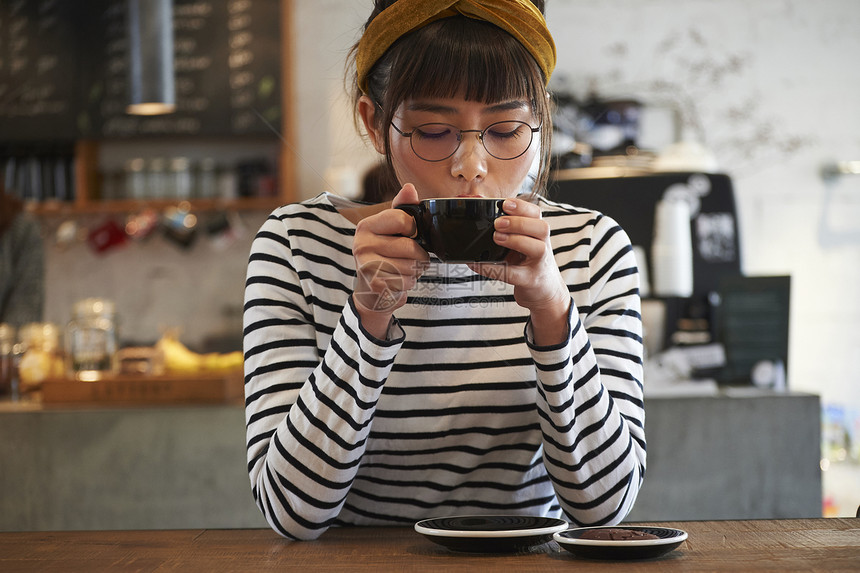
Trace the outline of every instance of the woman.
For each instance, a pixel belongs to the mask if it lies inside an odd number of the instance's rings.
[[[43,247],[38,222],[24,211],[22,200],[4,191],[2,182],[0,182],[0,323],[8,323],[18,326],[31,322],[38,322],[42,320],[44,301],[44,262]]]
[[[616,223],[596,213],[557,204],[523,191],[533,162],[541,163],[534,185],[541,190],[545,181],[551,123],[546,85],[555,62],[554,46],[540,8],[525,0],[450,2],[378,0],[355,51],[357,113],[371,143],[384,156],[401,189],[390,204],[362,206],[327,194],[276,210],[257,234],[250,257],[245,300],[245,373],[248,464],[254,497],[272,528],[290,539],[314,539],[332,525],[408,525],[423,518],[456,514],[523,514],[562,517],[581,525],[618,523],[630,510],[641,485],[645,464],[642,392],[642,353],[637,271],[629,240]],[[444,265],[433,259],[410,237],[415,230],[411,216],[391,206],[414,203],[425,197],[503,197],[506,216],[497,219],[495,241],[512,249],[504,265]]]

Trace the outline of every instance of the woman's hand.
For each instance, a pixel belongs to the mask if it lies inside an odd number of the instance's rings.
[[[508,247],[511,251],[503,264],[474,264],[470,266],[476,273],[514,285],[514,299],[521,306],[529,310],[536,344],[548,345],[561,343],[568,334],[568,314],[571,302],[570,294],[556,263],[550,242],[550,226],[541,217],[540,206],[524,200],[512,198],[505,200],[503,208],[506,215],[496,219],[494,239],[497,244]]]
[[[357,225],[354,241],[353,252],[357,273],[353,298],[364,328],[378,338],[384,339],[393,313],[405,304],[408,291],[413,288],[426,268],[430,255],[411,238],[416,230],[413,218],[404,211],[391,208],[363,219]],[[419,200],[417,192],[412,184],[406,184],[394,198],[392,207],[404,204],[417,204]]]

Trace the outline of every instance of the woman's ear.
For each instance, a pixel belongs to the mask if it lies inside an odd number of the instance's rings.
[[[376,124],[376,115],[377,107],[371,99],[367,95],[362,95],[358,101],[358,112],[361,118],[366,131],[371,142],[378,153],[385,154],[383,134]]]

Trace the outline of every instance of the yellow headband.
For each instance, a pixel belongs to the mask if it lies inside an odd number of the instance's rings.
[[[398,0],[375,17],[365,31],[359,43],[356,58],[357,73],[359,88],[367,94],[367,77],[372,67],[399,38],[434,21],[459,14],[491,23],[508,32],[522,44],[534,57],[548,82],[556,63],[556,48],[543,16],[530,0]]]

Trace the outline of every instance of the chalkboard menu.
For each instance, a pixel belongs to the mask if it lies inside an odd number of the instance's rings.
[[[12,0],[0,0],[0,141],[15,141],[72,139],[76,136],[75,121],[78,105],[78,83],[77,78],[79,55],[76,50],[78,32],[72,23],[77,21],[78,2]]]
[[[740,384],[748,383],[757,364],[764,362],[781,365],[786,370],[788,366],[788,359],[791,276],[737,277],[723,276],[720,281],[719,291],[721,304],[718,310],[718,337],[726,349],[727,365],[719,377],[721,382]]]
[[[125,0],[83,0],[76,2],[53,0],[0,0],[0,141],[7,142],[88,138],[115,138],[168,135],[275,135],[281,123],[280,0],[173,0],[174,58],[177,112],[161,116],[134,116],[126,113],[129,51]]]

